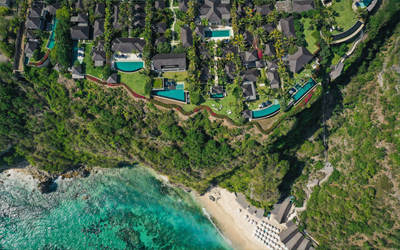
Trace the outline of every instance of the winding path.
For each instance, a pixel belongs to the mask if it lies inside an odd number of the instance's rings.
[[[175,29],[176,19],[177,21],[176,16],[176,14],[174,10],[174,8],[179,8],[177,7],[173,7],[173,0],[170,0],[170,5],[169,10],[170,8],[173,13],[173,15],[174,21],[172,25],[172,36],[171,49],[171,53],[172,53],[174,45],[179,43],[176,43],[175,41],[175,31],[174,27]]]

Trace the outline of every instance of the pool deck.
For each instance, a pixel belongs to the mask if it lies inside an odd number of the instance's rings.
[[[205,37],[203,34],[204,39],[207,39],[216,41],[221,40],[232,39],[234,36],[233,28],[229,26],[222,26],[217,28],[205,27],[204,30],[204,34],[205,34],[205,31],[212,31],[225,30],[229,30],[231,35],[232,36],[220,37]]]

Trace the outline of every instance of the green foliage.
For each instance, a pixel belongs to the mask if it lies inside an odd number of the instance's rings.
[[[165,53],[169,53],[171,51],[171,47],[170,43],[166,42],[165,43],[161,43],[157,45],[157,52],[161,54]]]
[[[70,12],[66,6],[61,9],[57,10],[56,15],[58,21],[57,26],[55,30],[55,38],[57,42],[57,46],[55,48],[58,62],[65,68],[69,68],[71,59],[72,41],[70,35]]]

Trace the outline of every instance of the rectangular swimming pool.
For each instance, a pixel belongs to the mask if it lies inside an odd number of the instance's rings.
[[[205,37],[230,37],[230,30],[213,30],[215,31],[210,30],[206,30],[205,33]]]
[[[225,96],[222,94],[211,94],[210,97],[213,98],[222,98]]]
[[[72,51],[71,63],[73,66],[78,57],[78,41],[75,41],[73,42]]]
[[[297,101],[302,98],[302,96],[310,90],[316,83],[311,77],[306,84],[297,92],[293,95],[293,99],[296,101]]]
[[[144,64],[143,61],[135,61],[131,62],[127,61],[118,61],[120,62],[115,62],[115,68],[116,68],[121,71],[126,72],[133,72],[138,70],[142,68],[143,68]]]
[[[55,29],[57,25],[57,21],[56,20],[54,24],[51,24],[51,32],[50,37],[49,39],[47,48],[50,49],[52,49],[54,47],[55,43]]]
[[[156,91],[152,91],[152,95],[166,98],[174,100],[176,100],[184,102],[186,101],[184,89],[184,85],[182,84],[178,84],[175,90],[169,90],[168,86],[163,89],[165,90]]]
[[[280,103],[272,105],[271,106],[260,110],[252,111],[253,115],[253,118],[259,118],[267,116],[272,114],[276,112],[280,109]]]

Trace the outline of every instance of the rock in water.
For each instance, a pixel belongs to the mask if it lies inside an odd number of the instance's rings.
[[[50,193],[52,191],[50,187],[52,185],[52,181],[51,179],[47,179],[44,181],[39,183],[37,189],[38,187],[38,189],[40,193],[45,194]]]

